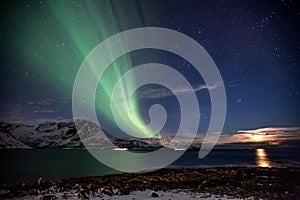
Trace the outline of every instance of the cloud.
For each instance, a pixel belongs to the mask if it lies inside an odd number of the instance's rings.
[[[49,101],[45,100],[40,100],[42,101],[38,101],[37,104],[37,105],[46,106],[50,106],[51,104]]]
[[[269,127],[265,128],[262,128],[250,130],[240,130],[235,133],[223,133],[220,138],[218,144],[224,145],[233,144],[244,144],[251,145],[249,144],[266,145],[281,146],[285,145],[285,147],[287,147],[294,144],[298,142],[300,142],[300,127]],[[258,135],[259,137],[256,136]]]
[[[13,121],[21,119],[21,120],[26,119],[26,115],[25,117],[24,112],[25,107],[21,105],[23,104],[17,103],[9,103],[11,104],[1,105],[0,120],[3,121],[8,120]]]
[[[65,113],[60,109],[65,107],[66,102],[68,99],[61,98],[57,97],[58,98],[48,98],[37,100],[32,99],[28,99],[25,101],[21,101],[9,102],[5,104],[0,105],[0,121],[17,122],[25,122],[38,121],[42,119],[53,121],[58,119],[58,116],[65,115]],[[69,115],[64,117],[70,118]]]
[[[57,113],[60,111],[56,110],[36,110],[33,112],[38,113]]]
[[[215,147],[218,148],[260,148],[264,146],[273,147],[295,148],[299,148],[300,142],[300,127],[268,127],[266,128],[261,128],[249,130],[241,130],[234,132],[227,133],[223,132],[220,136]],[[193,144],[200,147],[203,142],[203,140],[206,135],[204,134],[198,134],[194,140]],[[193,137],[188,134],[186,134],[180,139],[184,140],[186,138]],[[206,136],[210,136],[214,133],[212,133]],[[258,140],[256,135],[259,135]]]
[[[300,131],[300,127],[265,127],[267,128],[263,128],[248,130],[239,130],[238,133],[247,133],[256,134],[260,133],[267,134],[273,134],[285,132],[289,132]]]
[[[146,90],[140,93],[140,97],[143,98],[151,98],[149,99],[162,98],[177,95],[193,93],[195,93],[202,90],[211,90],[216,88],[221,84],[219,83],[211,86],[205,85],[197,85],[193,87],[193,89],[185,87],[179,88],[177,88],[171,92],[169,89],[162,87],[164,88],[158,88],[154,89]]]

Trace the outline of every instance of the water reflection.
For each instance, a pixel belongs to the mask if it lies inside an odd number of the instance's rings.
[[[267,155],[265,149],[256,149],[256,164],[260,167],[271,167],[271,164],[267,157]]]

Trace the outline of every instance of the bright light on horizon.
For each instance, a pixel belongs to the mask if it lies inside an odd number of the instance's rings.
[[[263,136],[260,134],[252,134],[252,139],[257,142],[259,142],[263,140]]]

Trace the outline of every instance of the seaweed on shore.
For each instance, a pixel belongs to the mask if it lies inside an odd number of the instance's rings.
[[[206,193],[220,195],[220,196],[227,195],[239,198],[255,197],[253,199],[297,199],[300,195],[300,168],[266,168],[244,167],[220,167],[216,168],[178,169],[163,169],[151,172],[139,173],[126,173],[114,175],[108,175],[97,177],[87,177],[66,179],[44,180],[40,178],[36,181],[32,182],[22,182],[17,184],[3,185],[1,187],[0,199],[33,195],[44,195],[45,199],[48,197],[55,197],[55,193],[61,193],[69,191],[74,191],[74,195],[84,199],[91,193],[101,195],[125,195],[135,191],[143,191],[147,189],[155,191],[168,191],[172,190],[185,191],[189,191],[197,193]]]

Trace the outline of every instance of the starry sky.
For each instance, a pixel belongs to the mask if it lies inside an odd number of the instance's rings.
[[[271,1],[173,1],[169,0],[119,1],[9,1],[1,1],[0,52],[1,50],[0,87],[2,93],[0,97],[0,120],[34,122],[72,119],[72,89],[77,70],[90,51],[102,41],[122,31],[146,26],[168,28],[186,34],[203,46],[213,59],[222,75],[227,95],[227,113],[224,131],[232,131],[274,126],[300,126],[299,102],[300,46],[300,17],[300,7],[293,0]],[[199,127],[199,134],[207,129],[210,118],[210,99],[207,87],[216,87],[218,86],[206,86],[202,78],[187,61],[175,55],[161,50],[145,49],[126,54],[117,59],[111,66],[97,88],[96,107],[99,120],[104,127],[112,132],[119,133],[118,129],[113,122],[108,99],[115,83],[128,70],[143,63],[156,62],[171,66],[185,76],[192,86],[197,96],[201,112]],[[159,85],[151,84],[138,89],[134,95],[134,102],[136,123],[146,123],[149,119],[147,114],[150,106],[156,103],[163,105],[169,115],[163,132],[170,133],[177,131],[180,112],[174,93]]]

